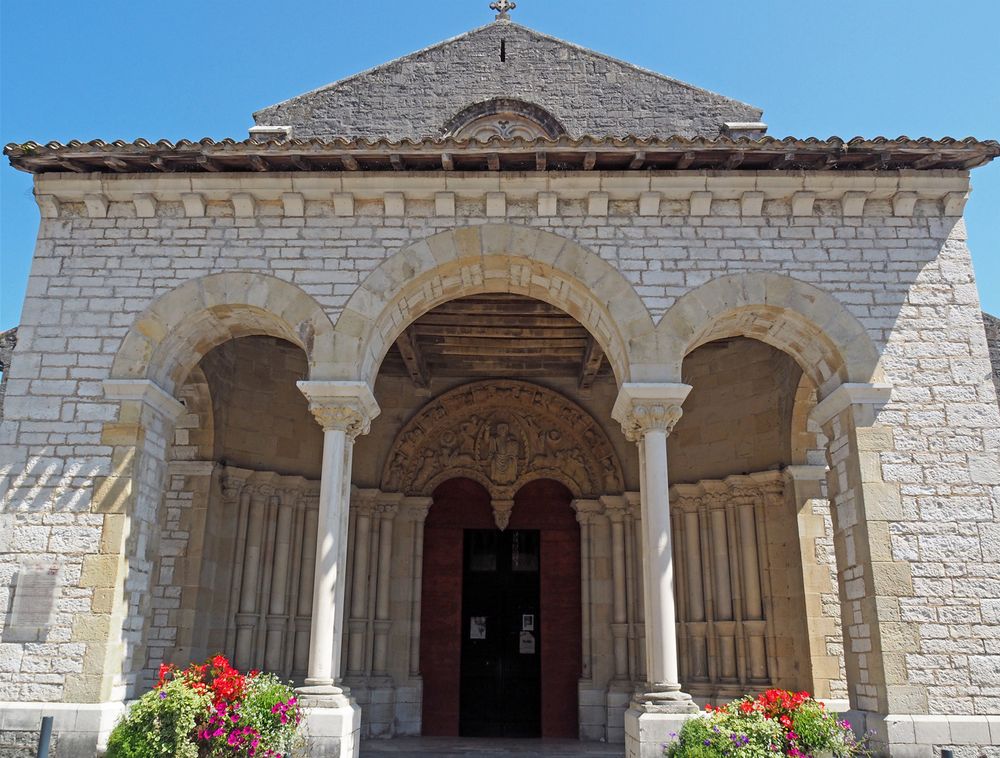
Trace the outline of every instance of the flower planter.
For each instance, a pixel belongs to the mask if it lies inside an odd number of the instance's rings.
[[[747,758],[751,756],[780,755],[815,758],[853,758],[868,754],[864,745],[858,742],[847,722],[840,720],[806,692],[795,693],[771,688],[757,697],[747,696],[721,707],[706,706],[704,717],[685,721],[675,742],[664,746],[667,758],[686,758],[695,755],[699,758]]]

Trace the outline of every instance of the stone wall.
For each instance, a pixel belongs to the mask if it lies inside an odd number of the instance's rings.
[[[796,391],[803,372],[789,355],[758,341],[738,338],[706,344],[689,354],[684,361],[684,381],[693,388],[683,407],[684,413],[669,439],[670,478],[672,482],[695,482],[702,479],[720,479],[733,474],[743,474],[781,468],[794,463],[791,447],[792,413]]]
[[[3,418],[3,408],[9,370],[14,348],[17,340],[17,330],[14,328],[0,333],[0,422]]]
[[[983,317],[987,340],[993,372],[993,379],[998,395],[998,402],[1000,402],[1000,319],[984,312]]]
[[[308,371],[307,359],[301,349],[285,341],[269,337],[246,337],[225,343],[207,354],[201,364],[210,386],[215,422],[215,460],[224,460],[234,466],[318,479],[320,475],[323,434],[308,408],[308,404],[295,382],[306,378]]]
[[[4,651],[0,701],[92,697],[84,656],[110,620],[103,608],[112,585],[93,571],[95,555],[111,565],[117,553],[100,553],[119,514],[91,512],[96,487],[102,493],[126,467],[125,424],[135,405],[106,398],[102,384],[130,327],[155,299],[200,276],[231,270],[235,287],[254,272],[295,284],[336,322],[347,300],[377,266],[413,242],[456,227],[546,230],[592,251],[591,266],[575,272],[589,287],[599,286],[595,271],[617,270],[626,279],[655,323],[691,290],[728,275],[782,274],[791,289],[803,281],[840,303],[876,346],[893,397],[863,438],[868,449],[858,480],[886,494],[880,563],[896,572],[888,593],[900,621],[890,642],[902,649],[894,660],[909,682],[904,706],[912,712],[979,714],[996,712],[999,607],[997,497],[1000,416],[993,393],[981,385],[990,368],[964,227],[947,198],[965,177],[937,172],[918,191],[900,189],[908,179],[885,171],[875,180],[869,175],[823,178],[868,195],[862,210],[806,177],[739,176],[761,190],[732,189],[738,179],[699,175],[700,190],[678,189],[679,177],[648,178],[636,192],[622,177],[555,175],[544,180],[558,197],[557,215],[544,215],[523,177],[408,175],[390,180],[399,196],[385,203],[385,176],[322,178],[319,187],[285,177],[226,177],[226,191],[213,179],[154,178],[42,176],[37,192],[58,202],[46,204],[8,387],[0,459],[0,494],[4,508],[0,555],[0,607],[7,607],[19,555],[31,553],[59,560],[66,582],[45,647]],[[150,567],[143,560],[130,565],[126,649],[139,645]],[[155,520],[147,503],[158,502],[161,473],[143,468],[140,546]],[[154,215],[137,216],[132,192],[155,194]],[[151,456],[162,443],[156,430],[139,440]],[[297,192],[306,200],[300,216],[281,194]],[[261,291],[250,298],[258,316],[269,295]],[[529,262],[537,252],[510,250]],[[84,203],[96,192],[110,201]],[[451,194],[453,212],[437,196]]]
[[[294,138],[385,137],[395,140],[443,136],[446,122],[470,104],[497,98],[515,98],[544,106],[571,136],[594,135],[650,135],[718,136],[723,122],[757,122],[763,114],[759,109],[564,42],[512,23],[495,23],[358,75],[254,113],[258,125],[291,126]],[[502,42],[505,60],[499,59]]]

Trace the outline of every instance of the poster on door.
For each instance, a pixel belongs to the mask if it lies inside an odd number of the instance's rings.
[[[519,644],[519,653],[523,655],[531,655],[535,654],[536,648],[535,637],[533,633],[528,631],[523,631],[520,633]]]
[[[470,640],[486,640],[486,616],[472,616],[470,619]]]

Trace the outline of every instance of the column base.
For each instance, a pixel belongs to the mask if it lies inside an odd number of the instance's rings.
[[[350,695],[349,689],[335,685],[308,685],[295,690],[304,712],[304,733],[308,755],[317,758],[358,758],[360,749],[361,709]]]
[[[681,691],[678,685],[653,686],[650,691],[636,693],[625,715],[625,734],[626,758],[662,758],[665,746],[673,741],[686,720],[697,716],[699,710],[690,695]]]

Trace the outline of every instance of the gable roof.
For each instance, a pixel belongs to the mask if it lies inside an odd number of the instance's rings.
[[[497,99],[517,99],[543,109],[562,125],[569,136],[647,136],[668,134],[689,137],[717,137],[724,122],[757,122],[763,115],[760,109],[558,39],[506,20],[499,20],[427,48],[261,110],[253,115],[258,126],[289,126],[296,138],[356,137],[416,140],[444,136],[446,122],[471,104]]]

